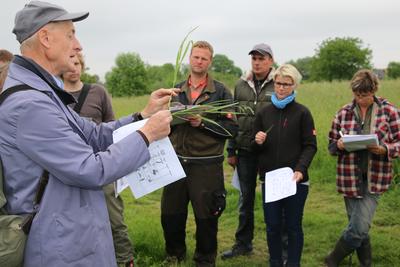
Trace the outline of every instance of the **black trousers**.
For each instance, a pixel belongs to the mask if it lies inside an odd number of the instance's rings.
[[[253,153],[243,150],[238,150],[238,163],[237,168],[238,172],[241,191],[239,202],[239,223],[236,232],[235,236],[236,240],[236,244],[240,246],[244,246],[248,248],[252,248],[252,244],[254,228],[254,212],[255,192],[257,177],[257,156]]]
[[[182,163],[187,177],[180,180],[165,187],[163,191],[161,205],[161,221],[163,229],[165,241],[166,251],[169,256],[175,256],[179,259],[183,259],[186,253],[185,234],[186,222],[188,211],[188,203],[191,202],[196,222],[196,248],[194,256],[194,260],[197,266],[214,266],[217,253],[217,244],[218,216],[213,215],[216,198],[219,192],[224,191],[223,167],[222,163],[216,163],[204,165],[195,163]]]

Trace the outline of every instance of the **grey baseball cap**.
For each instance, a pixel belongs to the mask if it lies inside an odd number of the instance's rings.
[[[32,1],[26,4],[22,10],[18,11],[15,17],[15,23],[14,27],[13,32],[16,36],[16,39],[21,43],[25,40],[31,36],[44,26],[50,22],[63,21],[68,21],[70,20],[74,22],[82,20],[88,17],[89,12],[70,13],[63,8],[59,6],[50,3],[38,1]]]
[[[270,55],[273,59],[273,54],[272,50],[270,46],[264,43],[259,43],[261,44],[256,44],[253,48],[249,53],[249,55],[254,54],[252,53],[257,52],[265,56]]]

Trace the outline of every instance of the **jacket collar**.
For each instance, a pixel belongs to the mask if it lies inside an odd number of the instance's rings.
[[[207,83],[206,87],[203,90],[201,94],[197,100],[196,99],[196,104],[199,104],[209,99],[209,94],[216,92],[215,86],[213,81],[214,81],[211,75],[209,74],[208,73]],[[188,83],[188,78],[185,83],[183,85],[181,89],[182,93],[184,93],[185,94],[187,99],[189,100],[190,94],[190,89]]]
[[[59,87],[54,79],[50,73],[49,73],[34,61],[28,58],[20,56],[17,55],[13,60],[13,63],[22,67],[30,71],[36,75],[40,78],[49,86],[65,105],[71,104],[76,102],[75,98],[70,94]],[[21,82],[25,83],[29,83],[26,81],[21,81]]]
[[[248,83],[251,88],[255,89],[254,79],[253,81],[254,74],[253,71],[248,71],[240,78],[247,83]],[[271,68],[269,73],[267,77],[261,86],[261,88],[267,83],[271,82],[273,79],[274,74],[275,70],[274,68]]]
[[[9,82],[7,88],[21,84],[25,84],[37,90],[51,95],[51,99],[62,109],[70,124],[86,143],[88,143],[81,129],[77,123],[75,118],[72,114],[71,109],[67,105],[70,103],[75,103],[74,97],[65,91],[58,87],[50,73],[49,73],[32,60],[20,56],[16,56],[10,66],[8,74]]]
[[[381,107],[386,101],[385,99],[380,97],[374,96],[374,101],[373,105],[375,106],[376,105],[377,107]],[[351,110],[355,110],[357,104],[356,103],[355,99],[353,99],[351,103],[345,106],[344,109]]]

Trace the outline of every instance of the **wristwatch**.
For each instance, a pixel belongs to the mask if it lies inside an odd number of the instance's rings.
[[[144,119],[141,114],[140,112],[137,112],[132,114],[133,121],[137,121],[142,120]]]

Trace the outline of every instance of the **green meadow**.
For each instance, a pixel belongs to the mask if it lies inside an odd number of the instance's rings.
[[[347,220],[342,196],[336,192],[335,179],[335,158],[329,155],[327,149],[327,135],[333,117],[337,110],[353,98],[347,82],[321,82],[302,84],[298,90],[297,101],[307,106],[311,111],[315,121],[318,139],[318,150],[310,170],[310,190],[305,208],[303,227],[305,240],[302,258],[302,266],[311,267],[323,266],[323,258],[333,247],[345,226]],[[165,256],[163,235],[160,220],[160,208],[161,190],[136,200],[128,189],[123,192],[123,196],[125,203],[125,220],[128,225],[130,237],[134,244],[136,261],[137,266],[168,266],[163,262]],[[400,163],[397,159],[395,166],[395,178],[390,190],[382,195],[375,215],[370,233],[373,252],[373,266],[382,267],[391,267],[400,266]],[[260,184],[257,188],[255,215],[255,228],[254,251],[252,255],[230,260],[222,261],[218,255],[217,266],[244,266],[248,267],[257,266],[268,266],[268,253],[261,201]],[[218,237],[218,253],[230,248],[234,242],[234,234],[237,226],[238,218],[237,205],[239,194],[230,184],[232,172],[231,168],[225,164],[225,180],[228,193],[227,200],[227,207],[220,219]],[[147,100],[148,96],[127,98],[113,98],[113,104],[117,117],[123,116],[143,108]],[[400,106],[400,80],[382,81],[377,95],[387,98],[398,107]],[[190,212],[187,225],[186,237],[188,252],[186,261],[178,266],[194,266],[192,259],[195,246],[195,227],[193,215]],[[359,266],[355,253],[351,259],[347,259],[341,266]]]

